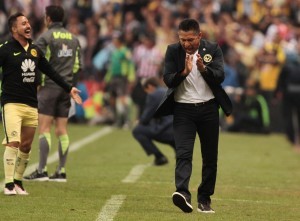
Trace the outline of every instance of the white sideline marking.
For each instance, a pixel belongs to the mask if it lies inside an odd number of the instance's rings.
[[[69,152],[73,152],[78,150],[85,146],[85,145],[110,133],[113,129],[110,127],[105,127],[100,130],[78,141],[77,141],[70,145],[69,150]],[[39,163],[34,163],[27,167],[27,168],[24,174],[25,175],[29,174],[37,168],[38,164]],[[54,153],[48,158],[47,163],[50,164],[57,161],[58,159],[58,153],[57,151]],[[1,187],[0,192],[2,192],[4,187],[5,181],[2,181],[0,184]]]
[[[277,202],[270,201],[256,200],[239,199],[233,199],[227,198],[229,199],[223,198],[213,198],[213,200],[222,201],[231,201],[235,202],[248,203],[268,204],[275,205],[281,205],[281,203]]]
[[[100,212],[96,221],[113,221],[114,217],[116,216],[119,209],[124,201],[126,197],[125,195],[113,195],[110,200],[108,200]],[[122,181],[124,183],[133,183],[137,181],[143,173],[145,169],[151,165],[152,164],[140,164],[142,165],[137,165],[133,167],[129,173]]]
[[[119,209],[124,201],[126,197],[125,195],[113,195],[110,200],[108,200],[100,212],[96,221],[113,221],[114,217],[116,216]],[[141,164],[133,167],[129,173],[122,181],[124,183],[135,183],[140,177],[143,173],[145,169],[151,165],[152,164]]]
[[[125,195],[113,195],[106,203],[102,208],[96,220],[97,221],[113,221],[113,219],[116,215],[121,206],[124,201],[126,197]]]
[[[139,164],[141,165],[137,165],[133,167],[129,173],[122,181],[124,183],[135,183],[140,177],[143,173],[145,169],[149,167],[152,164]]]

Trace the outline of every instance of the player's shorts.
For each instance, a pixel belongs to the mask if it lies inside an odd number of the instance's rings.
[[[71,104],[70,99],[70,95],[61,88],[41,87],[39,91],[38,92],[38,113],[55,117],[67,118],[69,113],[69,111]]]
[[[6,144],[10,142],[20,142],[21,140],[21,127],[24,126],[31,127],[35,127],[35,129],[38,125],[38,115],[37,108],[32,107],[25,104],[15,103],[6,103],[2,108],[2,119],[5,136],[4,140],[3,140],[2,144]]]
[[[107,91],[114,97],[118,97],[122,95],[126,95],[127,94],[127,90],[128,82],[126,78],[122,76],[120,77],[113,77],[110,81],[107,86]]]

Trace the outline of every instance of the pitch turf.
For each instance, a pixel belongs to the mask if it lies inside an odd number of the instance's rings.
[[[68,183],[38,182],[23,182],[30,196],[4,196],[2,191],[0,195],[1,220],[12,220],[33,221],[37,220],[54,221],[64,220],[69,221],[88,221],[103,220],[112,218],[117,221],[161,221],[176,220],[181,221],[192,220],[231,221],[294,221],[300,219],[300,155],[293,152],[283,135],[275,134],[263,136],[246,134],[240,135],[221,133],[220,140],[218,176],[215,194],[212,198],[213,202],[212,206],[215,210],[216,214],[201,214],[196,211],[196,194],[197,186],[201,178],[201,158],[198,140],[195,144],[193,170],[190,186],[194,211],[190,214],[184,214],[172,204],[171,196],[174,190],[174,153],[168,146],[160,145],[162,151],[168,156],[170,163],[166,166],[159,167],[149,166],[153,161],[153,157],[147,157],[138,144],[132,137],[130,131],[115,129],[107,134],[90,142],[85,141],[92,134],[102,129],[99,127],[90,127],[79,125],[70,125],[69,130],[72,147],[76,151],[70,152],[67,164]],[[137,165],[145,169],[141,176],[135,181],[131,178],[131,183],[122,182]],[[38,158],[37,138],[34,143],[29,169],[33,170]],[[57,164],[55,161],[48,166],[49,173],[53,172]],[[3,182],[3,165],[1,162],[0,167],[1,182]],[[54,146],[50,152],[52,153],[58,149]],[[0,152],[2,157],[3,147]]]

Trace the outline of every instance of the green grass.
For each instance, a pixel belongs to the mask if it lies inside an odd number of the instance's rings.
[[[300,156],[292,151],[284,136],[276,134],[264,136],[241,134],[241,135],[221,133],[220,140],[218,174],[217,183],[212,206],[216,210],[216,214],[200,214],[195,211],[190,214],[184,214],[172,204],[171,196],[174,190],[174,166],[175,162],[173,150],[167,146],[159,144],[160,149],[168,156],[170,162],[167,166],[159,167],[149,166],[135,183],[121,183],[135,165],[152,163],[153,157],[147,157],[129,131],[123,130],[114,130],[113,132],[90,143],[77,151],[70,153],[67,164],[68,183],[38,182],[26,182],[25,186],[30,196],[14,196],[10,197],[0,194],[0,205],[1,211],[0,220],[12,220],[33,221],[38,220],[95,221],[102,208],[113,195],[122,195],[126,197],[117,214],[113,219],[117,221],[161,221],[176,220],[183,221],[187,220],[230,221],[277,221],[299,220],[300,214]],[[190,188],[192,195],[192,204],[196,209],[196,191],[201,178],[201,159],[198,140],[195,146],[193,166],[193,172],[190,184]],[[101,127],[91,127],[80,125],[70,125],[69,130],[72,143],[80,140],[101,129]],[[37,163],[38,159],[37,139],[35,139],[30,164]],[[48,165],[49,173],[53,172],[57,163]],[[1,162],[0,167],[0,177],[3,182],[3,166]],[[58,149],[54,146],[51,151],[52,153]],[[4,154],[1,148],[0,155]]]

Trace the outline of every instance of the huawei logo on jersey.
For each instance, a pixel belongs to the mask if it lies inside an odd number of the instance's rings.
[[[26,83],[31,83],[35,81],[35,73],[34,71],[36,67],[34,61],[33,61],[30,59],[25,59],[22,63],[21,68],[23,71],[22,75],[23,79],[23,82]]]
[[[32,73],[35,69],[35,63],[30,59],[26,59],[22,62],[22,66],[21,67],[24,72],[27,72],[28,70],[29,69]]]

